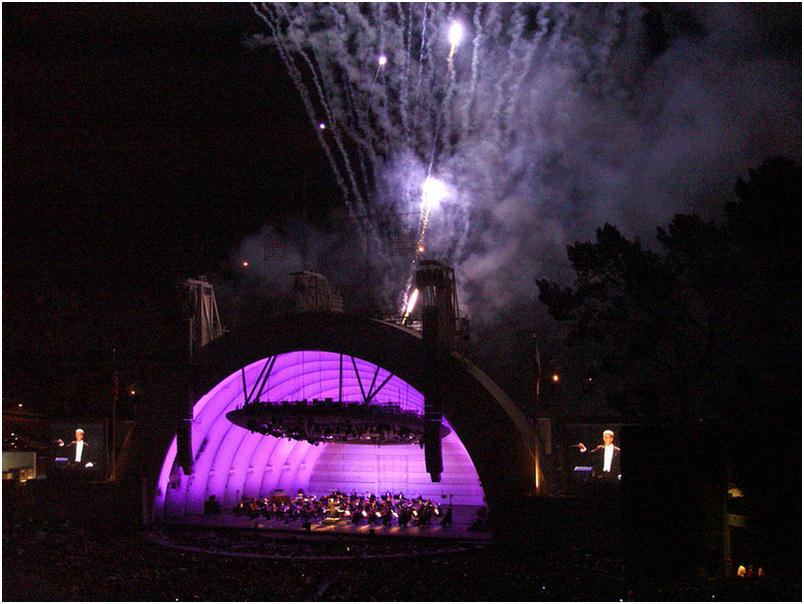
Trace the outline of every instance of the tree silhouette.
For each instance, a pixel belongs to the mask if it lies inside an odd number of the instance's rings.
[[[683,426],[702,420],[714,420],[721,426],[737,473],[756,483],[759,491],[771,497],[800,500],[800,495],[778,487],[782,473],[795,489],[800,484],[801,398],[801,167],[789,159],[778,157],[766,161],[735,186],[737,200],[724,205],[725,221],[705,221],[694,215],[677,215],[666,228],[657,228],[658,252],[643,248],[639,240],[630,241],[609,223],[597,230],[595,242],[578,242],[568,247],[568,257],[576,276],[573,286],[563,288],[545,279],[537,279],[539,298],[553,317],[568,328],[567,344],[584,372],[596,375],[596,384],[626,421],[675,422]],[[778,472],[780,456],[788,459]]]

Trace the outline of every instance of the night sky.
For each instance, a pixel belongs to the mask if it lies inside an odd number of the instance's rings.
[[[117,346],[124,365],[159,338],[145,334],[172,325],[175,308],[169,305],[177,282],[186,277],[224,271],[238,242],[274,219],[294,213],[306,191],[299,183],[312,180],[320,205],[331,203],[333,185],[290,83],[268,48],[249,50],[242,44],[247,35],[261,28],[248,5],[28,5],[3,5],[3,135],[3,308],[4,396],[64,396],[76,403],[82,398],[72,378],[61,388],[62,374],[94,373],[94,381],[104,382],[112,347]]]
[[[163,361],[171,347],[184,345],[170,336],[176,322],[175,287],[183,278],[205,274],[231,275],[245,241],[276,221],[321,215],[340,204],[341,195],[292,82],[272,46],[248,46],[244,41],[266,29],[247,4],[84,4],[3,4],[3,404],[18,402],[73,415],[100,410],[109,385],[111,349],[117,347],[126,384],[145,379],[147,364]],[[718,153],[701,151],[710,141],[698,137],[690,154],[683,132],[659,140],[665,147],[650,186],[683,172],[684,161],[725,172],[720,180],[701,179],[703,190],[728,190],[739,176],[766,156],[787,152],[800,162],[800,5],[786,5],[732,23],[733,48],[792,68],[774,72],[767,90],[732,101],[748,123],[758,115],[768,115],[768,129],[746,127],[748,145],[720,161],[700,162]],[[665,32],[646,36],[646,52],[664,56],[662,67],[685,62],[683,41],[688,40],[698,62],[705,40],[729,37],[728,27],[709,36],[676,14]],[[612,221],[624,220],[632,233],[670,219],[674,210],[706,210],[700,193],[682,178],[670,191],[684,190],[687,197],[637,215],[627,205],[611,210]],[[559,251],[576,236],[592,237],[590,227],[600,224],[612,207],[596,197],[556,218],[556,224],[583,223],[585,230],[553,233]],[[649,190],[644,169],[633,163],[646,181],[638,186],[617,180],[626,201]],[[691,119],[684,111],[710,99],[692,95],[674,108],[681,124]],[[628,148],[622,143],[623,157],[649,157],[654,148]],[[466,253],[478,268],[495,259],[489,248],[483,258]],[[555,181],[563,181],[576,163],[566,161]],[[577,166],[594,145],[576,147]],[[572,196],[584,196],[583,182],[572,184]],[[660,94],[646,76],[642,92]],[[642,140],[636,119],[629,137]],[[667,138],[680,140],[678,149],[666,149]],[[713,99],[730,88],[712,86]],[[522,221],[508,204],[511,223]],[[514,241],[518,232],[508,229],[503,236]],[[790,105],[799,113],[784,117]],[[529,270],[523,281],[533,288]],[[738,84],[752,81],[736,74]]]

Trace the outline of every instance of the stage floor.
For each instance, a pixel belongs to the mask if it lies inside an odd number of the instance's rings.
[[[302,526],[302,520],[286,521],[279,519],[267,520],[261,516],[253,520],[246,515],[237,515],[231,511],[223,511],[219,514],[197,515],[190,515],[180,518],[167,518],[162,520],[162,524],[175,524],[212,527],[239,528],[269,533],[335,535],[364,535],[409,538],[422,538],[459,539],[465,541],[487,542],[491,540],[492,534],[490,530],[480,531],[468,529],[477,518],[478,506],[463,506],[453,505],[453,521],[450,527],[440,527],[440,519],[434,519],[430,527],[420,527],[409,524],[406,528],[399,527],[396,523],[389,527],[379,525],[370,525],[364,520],[357,526],[347,519],[334,522],[314,521],[308,530]]]

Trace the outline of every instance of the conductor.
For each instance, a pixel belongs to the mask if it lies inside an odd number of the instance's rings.
[[[57,440],[58,447],[64,447],[68,456],[68,465],[77,468],[91,468],[95,466],[92,460],[92,450],[89,445],[84,439],[84,430],[78,427],[75,431],[75,440],[65,445],[61,438]]]
[[[593,474],[596,478],[614,482],[620,479],[620,448],[613,444],[615,433],[610,430],[606,430],[602,433],[603,443],[589,451],[583,443],[578,443],[579,450],[583,454],[591,456],[593,463]]]

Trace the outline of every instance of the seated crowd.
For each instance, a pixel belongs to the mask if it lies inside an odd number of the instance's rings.
[[[391,527],[394,523],[403,529],[409,525],[423,527],[429,527],[435,521],[445,528],[452,525],[452,505],[447,506],[443,511],[438,504],[419,496],[413,499],[406,499],[402,493],[395,495],[387,492],[379,497],[373,494],[358,495],[353,491],[349,496],[339,491],[334,491],[328,495],[319,497],[305,495],[303,491],[299,491],[295,498],[283,497],[245,497],[233,508],[236,515],[247,514],[252,520],[261,516],[268,520],[275,519],[283,520],[287,523],[300,520],[307,526],[313,522],[350,522],[355,525],[360,525],[364,520],[369,525]]]

